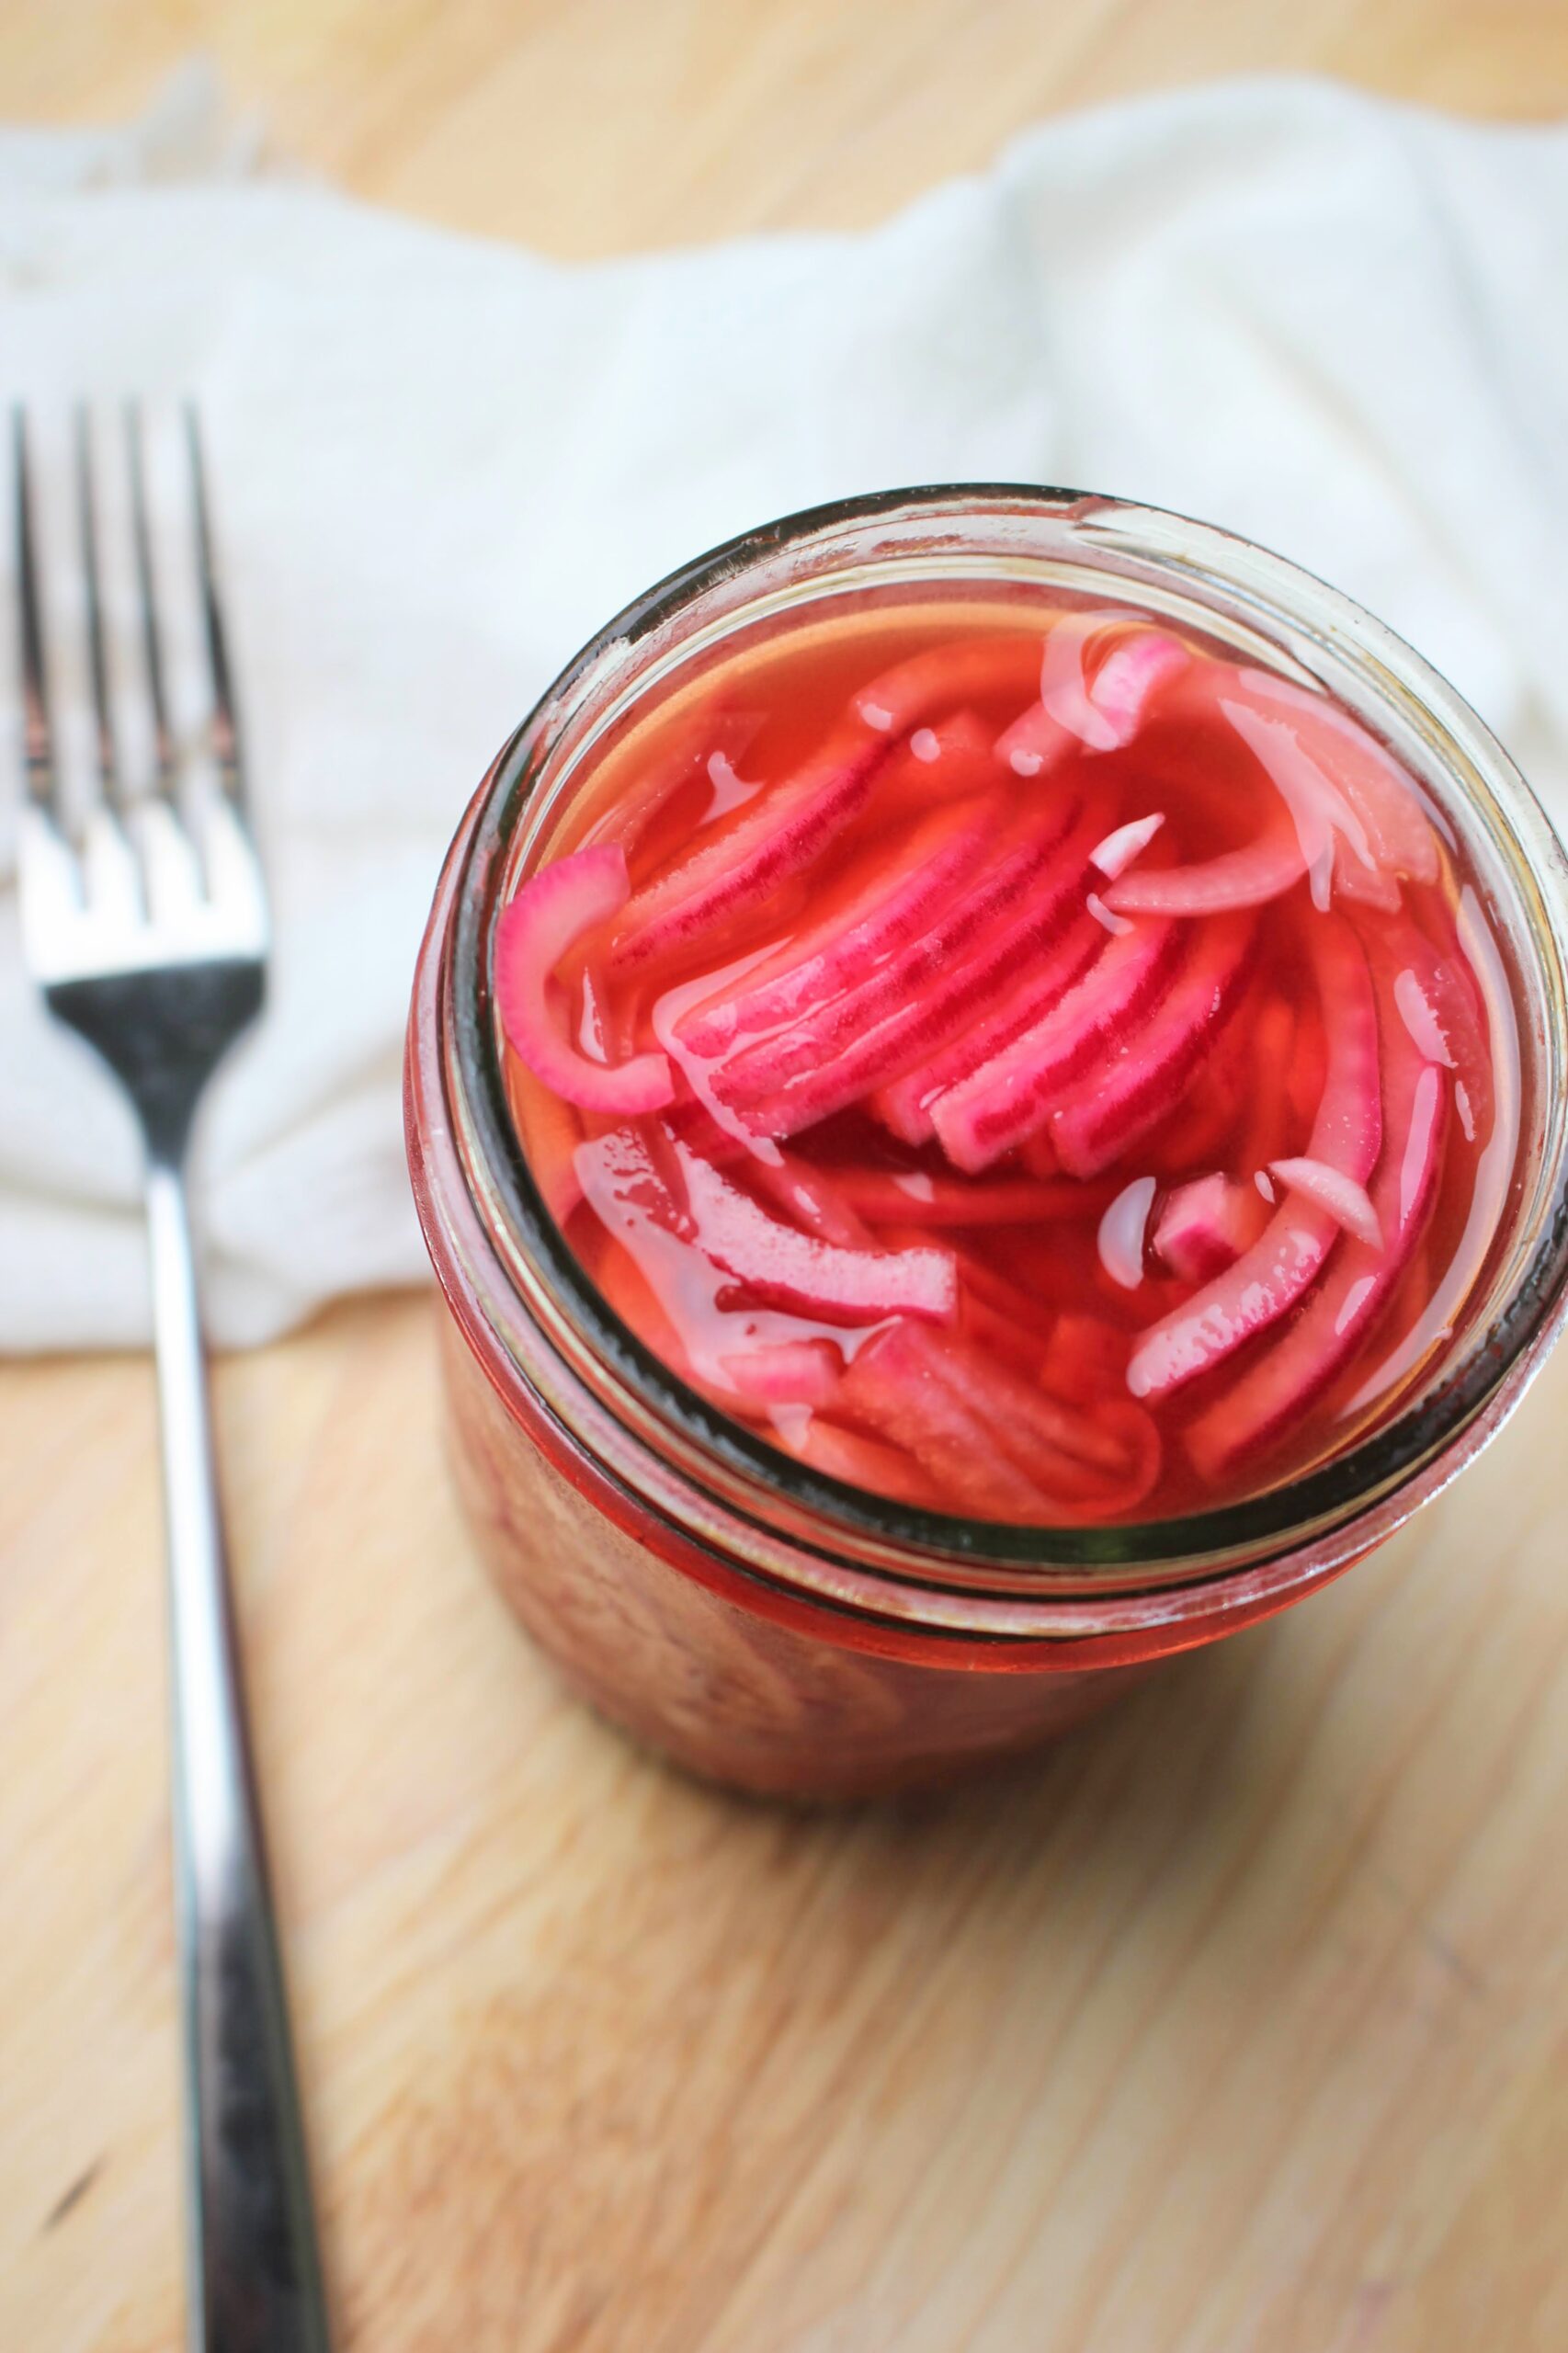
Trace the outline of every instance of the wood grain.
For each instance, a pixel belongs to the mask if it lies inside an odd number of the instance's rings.
[[[1346,76],[1387,94],[1483,114],[1546,119],[1568,108],[1568,12],[1559,0],[8,0],[0,16],[0,112],[74,120],[118,113],[144,101],[178,61],[200,46],[238,98],[260,110],[279,149],[371,198],[458,227],[524,239],[547,251],[574,257],[774,227],[854,227],[876,220],[941,176],[982,166],[1014,131],[1059,108],[1238,73],[1294,69]]]
[[[472,1567],[442,1475],[427,1303],[400,1300],[344,1307],[296,1339],[223,1367],[220,1399],[243,1621],[343,2343],[369,2353],[1553,2353],[1568,2340],[1568,1597],[1561,1530],[1566,1355],[1481,1466],[1382,1554],[1291,1619],[1178,1669],[1047,1760],[942,1798],[820,1819],[725,1802],[642,1759],[560,1697]],[[1239,67],[1309,65],[1417,97],[1527,116],[1568,105],[1568,19],[1560,7],[1442,0],[1104,0],[1048,7],[1011,0],[246,0],[246,5],[11,0],[0,26],[0,113],[61,119],[123,109],[198,40],[290,149],[373,197],[573,255],[772,224],[866,222],[1053,107]],[[73,2353],[165,2353],[179,2330],[176,2072],[165,1824],[160,1552],[150,1376],[142,1363],[99,1360],[0,1370],[0,2346]]]

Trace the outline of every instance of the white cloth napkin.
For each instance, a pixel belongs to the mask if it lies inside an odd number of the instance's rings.
[[[1224,523],[1326,574],[1410,637],[1472,699],[1551,799],[1568,774],[1568,131],[1466,126],[1310,81],[1267,79],[1119,105],[1021,138],[985,176],[942,187],[869,235],[773,237],[572,269],[380,213],[312,185],[251,174],[199,104],[114,136],[0,134],[0,392],[55,408],[81,394],[197,392],[205,415],[278,937],[269,1012],[213,1098],[202,1160],[213,1328],[230,1342],[272,1335],[334,1292],[423,1275],[400,1146],[399,1051],[410,970],[440,855],[479,774],[553,670],[623,600],[689,554],[765,517],[839,494],[954,478],[1027,479],[1126,493]],[[40,1013],[17,956],[9,815],[0,817],[0,1347],[38,1348],[141,1340],[148,1309],[131,1129],[88,1056]]]

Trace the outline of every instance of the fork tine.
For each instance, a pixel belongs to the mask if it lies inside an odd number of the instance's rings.
[[[98,776],[103,797],[111,805],[118,806],[120,797],[119,770],[109,691],[98,543],[97,509],[89,411],[85,403],[76,407],[74,421],[75,471],[89,667],[94,706]]]
[[[186,404],[185,422],[191,478],[199,583],[213,703],[212,733],[214,753],[224,794],[238,807],[244,809],[244,778],[225,631],[218,586],[200,425],[195,404]]]
[[[176,771],[169,719],[147,496],[143,417],[140,401],[131,400],[124,404],[123,420],[131,497],[131,525],[144,669],[153,724],[155,768],[153,790],[165,799],[173,795]]]
[[[45,650],[39,597],[31,474],[26,412],[18,402],[12,411],[15,494],[15,521],[24,707],[24,748],[28,794],[32,802],[58,824],[61,818],[58,772],[55,763]]]

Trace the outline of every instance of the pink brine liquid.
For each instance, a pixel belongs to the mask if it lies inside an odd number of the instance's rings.
[[[494,981],[517,1131],[544,1199],[610,1308],[667,1368],[736,1421],[815,1471],[908,1505],[1010,1523],[1062,1525],[1155,1518],[1212,1507],[1303,1472],[1387,1419],[1459,1324],[1497,1234],[1513,1177],[1521,1107],[1515,1023],[1505,964],[1459,842],[1388,749],[1321,692],[1233,661],[1131,610],[1030,603],[867,608],[782,627],[618,735],[579,789],[550,856],[501,914]]]

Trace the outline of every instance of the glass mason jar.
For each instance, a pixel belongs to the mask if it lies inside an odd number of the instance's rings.
[[[499,1586],[537,1642],[602,1712],[697,1772],[759,1791],[845,1797],[908,1785],[1035,1742],[1078,1722],[1165,1657],[1212,1642],[1300,1600],[1375,1547],[1471,1460],[1516,1405],[1562,1319],[1568,1290],[1568,946],[1562,850],[1524,782],[1476,715],[1414,652],[1343,597],[1275,556],[1208,526],[1109,498],[1017,486],[954,486],[860,498],[786,518],[702,556],[626,608],[569,665],[498,757],[466,813],[442,873],[415,976],[406,1063],[406,1132],[416,1204],[446,1305],[441,1335],[452,1450],[463,1504]],[[1457,829],[1510,966],[1523,1054],[1517,1165],[1502,1228],[1427,1378],[1374,1433],[1303,1475],[1242,1501],[1174,1521],[1050,1530],[921,1512],[812,1473],[717,1412],[652,1358],[600,1298],[551,1218],[520,1153],[507,1108],[490,983],[494,921],[520,878],[549,854],[558,820],[610,732],[758,631],[853,601],[1022,595],[1032,586],[1137,604],[1301,683],[1320,683],[1392,746]]]

